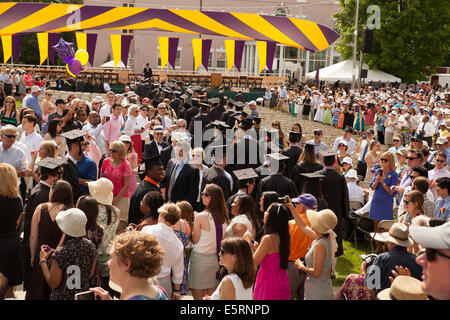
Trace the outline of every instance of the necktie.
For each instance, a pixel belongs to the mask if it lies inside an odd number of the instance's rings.
[[[162,126],[165,131],[166,127],[165,121],[163,116],[162,119]]]
[[[445,199],[441,200],[438,206],[438,207],[435,212],[435,218],[439,218],[441,213],[441,210],[443,207],[445,200],[443,200]]]
[[[365,158],[366,155],[368,151],[368,147],[369,143],[367,142],[365,147],[364,150],[361,161],[364,165],[366,163]]]
[[[173,187],[174,181],[175,183],[175,178],[177,170],[180,164],[178,162],[172,171],[172,172],[169,184],[168,193],[168,200],[171,201],[171,195]]]

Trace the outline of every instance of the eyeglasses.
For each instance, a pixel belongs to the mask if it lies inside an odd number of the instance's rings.
[[[411,160],[411,161],[419,158],[411,157],[406,157],[407,160]]]
[[[16,137],[16,135],[8,135],[4,134],[4,136],[11,139],[15,139]]]
[[[445,160],[437,159],[434,160],[437,162],[443,162],[441,163],[445,162]]]
[[[179,125],[178,128],[186,128],[186,125]]]
[[[437,255],[447,259],[450,259],[450,256],[448,256],[441,252],[436,249],[430,248],[426,248],[425,251],[426,257],[429,262],[432,262],[436,260],[436,257]]]
[[[389,162],[389,159],[381,158],[380,157],[380,161],[387,162]]]
[[[409,203],[413,203],[417,201],[409,200],[404,199],[403,201],[407,206]]]
[[[45,94],[48,96],[52,96],[52,94]]]

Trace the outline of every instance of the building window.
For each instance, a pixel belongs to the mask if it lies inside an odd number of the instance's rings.
[[[179,47],[177,51],[177,53],[175,63],[175,69],[181,69],[181,56],[182,48]],[[158,45],[157,48],[157,67],[160,68],[161,68],[161,64],[160,49]],[[168,62],[167,65],[166,64],[165,68],[171,68],[171,66]]]
[[[226,53],[224,49],[216,49],[216,68],[226,68]]]

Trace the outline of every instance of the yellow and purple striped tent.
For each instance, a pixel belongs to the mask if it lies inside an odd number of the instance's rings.
[[[66,4],[29,3],[4,2],[0,4],[0,36],[22,33],[52,33],[72,31],[107,30],[133,30],[148,29],[158,31],[207,35],[248,40],[269,41],[314,52],[324,50],[339,38],[338,34],[330,28],[310,21],[287,17],[282,17],[245,13],[198,11],[192,10],[157,9],[147,8],[99,6]]]

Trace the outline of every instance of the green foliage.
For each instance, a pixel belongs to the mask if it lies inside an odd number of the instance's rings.
[[[426,80],[427,76],[435,73],[437,67],[442,66],[449,54],[450,38],[450,28],[448,24],[450,17],[450,0],[443,0],[437,1],[429,0],[360,0],[359,9],[357,49],[358,55],[361,42],[362,28],[368,18],[367,8],[371,5],[377,5],[380,9],[380,29],[374,29],[374,40],[372,48],[372,52],[364,55],[364,61],[372,68],[387,72],[401,78],[403,82],[410,83]],[[336,48],[344,59],[351,59],[355,18],[356,0],[339,0],[340,11],[334,15],[338,31],[341,35],[340,41],[336,44]]]

